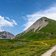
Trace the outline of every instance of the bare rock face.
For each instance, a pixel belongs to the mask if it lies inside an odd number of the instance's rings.
[[[33,29],[35,31],[38,29],[39,30],[46,26],[48,23],[48,18],[47,17],[43,17],[38,20],[25,31],[25,32],[29,32],[28,31]]]
[[[12,39],[16,37],[12,34],[8,32],[4,31],[2,32],[0,32],[0,39]]]

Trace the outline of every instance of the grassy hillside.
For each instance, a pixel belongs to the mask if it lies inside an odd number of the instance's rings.
[[[35,32],[32,30],[28,31],[30,32],[20,34],[16,36],[18,40],[19,39],[23,39],[32,40],[40,40],[51,39],[55,39],[56,37],[56,21],[52,20],[49,19],[48,22],[49,22],[47,26],[43,28],[39,31],[38,32],[38,28]]]

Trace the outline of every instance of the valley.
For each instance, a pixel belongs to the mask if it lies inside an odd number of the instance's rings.
[[[46,17],[43,17],[38,20],[31,26],[25,31],[19,34],[18,33],[14,39],[0,39],[0,56],[40,56],[46,52],[54,46],[56,45],[56,21],[50,19]],[[48,24],[45,23],[48,22]],[[40,23],[40,25],[37,24]],[[42,23],[41,24],[41,22],[42,22]],[[35,26],[36,25],[38,26]]]

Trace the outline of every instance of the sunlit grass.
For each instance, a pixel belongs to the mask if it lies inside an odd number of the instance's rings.
[[[56,39],[52,39],[54,40],[47,40],[35,41],[31,40],[33,41],[27,41],[23,40],[25,41],[20,40],[22,41],[16,40],[18,41],[14,40],[14,41],[12,40],[8,41],[10,40],[6,41],[8,40],[2,42],[1,40],[0,43],[0,56],[36,56],[34,55],[39,56],[49,49],[54,45],[56,45]],[[16,41],[16,42],[15,43],[15,41]]]

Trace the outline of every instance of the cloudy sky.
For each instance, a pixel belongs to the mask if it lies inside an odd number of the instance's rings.
[[[17,34],[22,32],[32,25],[33,23],[41,17],[45,16],[52,19],[56,20],[56,0],[0,0],[0,31],[7,31],[12,33],[16,35]]]

